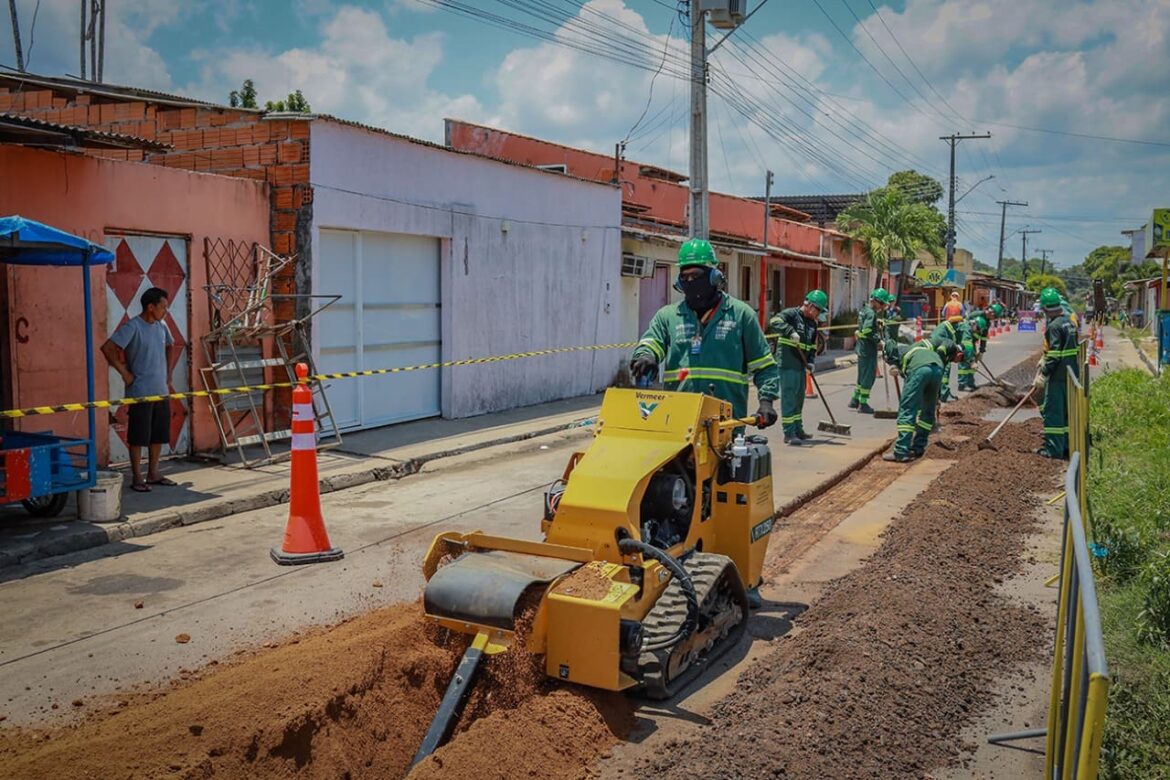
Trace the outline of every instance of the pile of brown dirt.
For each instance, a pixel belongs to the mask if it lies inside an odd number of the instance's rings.
[[[958,445],[959,462],[924,491],[886,531],[883,544],[866,565],[831,584],[817,602],[796,621],[796,630],[776,643],[740,677],[737,690],[716,705],[711,722],[695,736],[667,743],[668,753],[645,761],[635,774],[667,778],[847,778],[862,780],[927,776],[931,770],[952,763],[966,747],[960,735],[963,725],[979,710],[991,704],[994,680],[1005,670],[1044,658],[1051,641],[1048,615],[999,596],[995,586],[1021,567],[1020,558],[1043,493],[1058,491],[1060,464],[1012,449],[1037,446],[1038,422],[1005,426],[1000,453],[977,450],[976,436]]]
[[[231,665],[211,665],[198,677],[156,693],[124,698],[115,709],[99,712],[72,728],[0,732],[0,775],[8,777],[98,778],[123,777],[237,778],[311,776],[402,776],[430,721],[459,654],[427,642],[420,607],[414,604],[379,610],[271,649],[256,652]]]

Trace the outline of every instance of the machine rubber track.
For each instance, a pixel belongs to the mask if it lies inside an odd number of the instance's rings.
[[[670,698],[701,674],[712,661],[737,644],[746,630],[749,613],[745,591],[734,563],[727,556],[695,552],[681,563],[692,579],[699,604],[698,625],[692,633],[661,649],[644,649],[638,658],[637,678],[641,681],[640,692],[648,698],[658,700]],[[686,618],[688,604],[678,580],[672,580],[643,621],[643,647],[649,647],[668,640],[677,633]]]

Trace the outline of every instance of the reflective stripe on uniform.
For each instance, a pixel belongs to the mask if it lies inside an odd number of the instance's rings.
[[[1064,427],[1043,427],[1043,433],[1047,434],[1062,435],[1067,435],[1070,429],[1066,426]]]
[[[639,342],[638,346],[644,346],[650,349],[657,357],[661,361],[665,356],[665,351],[662,345],[660,345],[655,339],[644,339]]]
[[[917,420],[916,423],[917,427],[926,431],[930,431],[933,430],[933,423],[926,422],[921,420]]]
[[[778,344],[791,347],[803,349],[807,351],[812,351],[816,348],[815,344],[805,344],[795,340],[782,337],[778,337],[777,342]]]
[[[776,364],[775,359],[769,354],[748,363],[748,370],[753,373],[759,370]]]
[[[781,418],[782,424],[786,425],[802,421],[802,414],[798,414],[790,416]]]
[[[896,426],[896,427],[899,432],[912,433],[916,430],[914,425],[906,425],[900,424]]]
[[[701,367],[691,367],[682,369],[667,371],[662,375],[665,382],[674,382],[703,379],[722,381],[744,385],[749,384],[745,374],[724,369]],[[686,374],[685,379],[679,379],[685,370]]]

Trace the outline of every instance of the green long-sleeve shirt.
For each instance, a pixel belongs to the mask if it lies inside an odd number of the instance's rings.
[[[945,321],[934,327],[929,336],[929,340],[934,347],[943,347],[946,355],[952,353],[955,346],[960,346],[969,357],[974,355],[974,346],[973,335],[969,326],[965,321],[954,323]]]
[[[858,324],[856,333],[858,354],[875,355],[878,343],[882,340],[882,334],[878,326],[878,314],[867,304],[862,306],[858,313]]]
[[[939,352],[939,348],[933,346],[927,341],[922,341],[907,345],[888,339],[885,343],[884,358],[888,364],[897,368],[904,375],[917,368],[928,365],[944,366],[944,361]]]
[[[1046,352],[1039,372],[1053,382],[1064,382],[1067,377],[1066,367],[1072,368],[1075,374],[1077,367],[1078,346],[1076,329],[1067,315],[1062,315],[1048,321],[1045,333]]]
[[[661,365],[665,389],[704,393],[713,386],[715,396],[731,403],[735,417],[746,417],[749,379],[755,383],[760,400],[776,400],[779,396],[779,377],[777,367],[754,311],[746,304],[725,293],[707,323],[703,324],[685,302],[664,306],[656,313],[632,356],[651,353]]]
[[[810,366],[815,362],[817,325],[815,321],[805,318],[799,307],[793,307],[782,310],[769,321],[769,332],[777,335],[777,354],[780,370],[803,370],[804,364],[801,359],[801,353],[795,350],[802,350],[805,360]]]

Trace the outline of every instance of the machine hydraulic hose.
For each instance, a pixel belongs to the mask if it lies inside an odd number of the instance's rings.
[[[678,632],[667,639],[657,642],[652,645],[646,645],[643,649],[652,651],[668,647],[695,630],[698,623],[699,604],[693,582],[681,564],[667,552],[641,541],[630,538],[623,538],[618,541],[618,550],[625,554],[639,553],[644,557],[654,559],[664,566],[678,580],[687,604],[687,615]]]

